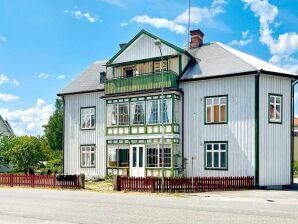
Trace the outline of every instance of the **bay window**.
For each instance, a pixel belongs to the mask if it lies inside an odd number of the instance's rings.
[[[129,112],[128,103],[121,103],[117,104],[108,104],[107,107],[107,124],[108,126],[121,125],[128,125],[129,123]]]
[[[108,167],[128,167],[129,165],[129,146],[127,145],[109,145],[108,148]]]
[[[153,145],[148,145],[147,148],[147,167],[162,167],[162,145],[160,144],[155,144]],[[172,152],[171,145],[167,144],[165,144],[164,147],[164,167],[171,167],[172,159]]]
[[[141,124],[145,124],[145,102],[143,101],[139,102],[132,102],[130,105],[131,120],[131,124],[136,125]]]
[[[147,102],[147,123],[149,124],[153,124],[162,123],[162,119],[164,123],[170,123],[172,120],[172,100],[170,99],[164,99],[163,101],[161,100],[152,100]]]

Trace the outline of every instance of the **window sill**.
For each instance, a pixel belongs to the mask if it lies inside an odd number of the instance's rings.
[[[81,128],[79,129],[84,131],[85,130],[96,130],[96,128]]]
[[[224,124],[228,124],[228,122],[218,122],[206,123],[206,122],[203,124],[207,125],[215,125]]]
[[[80,166],[80,168],[96,168],[96,166]]]
[[[203,168],[206,170],[213,171],[211,170],[220,171],[218,170],[224,171],[228,171],[228,168],[205,168],[207,167]]]

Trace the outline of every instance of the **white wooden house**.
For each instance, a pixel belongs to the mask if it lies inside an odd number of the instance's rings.
[[[108,61],[96,62],[61,91],[58,95],[63,97],[65,108],[64,143],[64,172],[68,174],[84,173],[90,177],[104,177],[110,174],[137,176],[161,176],[161,120],[165,123],[165,135],[164,160],[166,176],[186,175],[191,176],[254,176],[256,185],[262,186],[279,185],[288,185],[292,184],[293,140],[291,135],[293,111],[293,82],[297,79],[297,75],[220,43],[203,43],[203,33],[199,30],[191,31],[190,49],[182,49],[142,29],[135,37],[126,44],[122,44],[118,53]],[[155,39],[161,40],[163,59],[162,64],[159,48],[155,46]],[[164,86],[164,100],[162,100],[161,90]],[[163,82],[161,75],[163,68]]]

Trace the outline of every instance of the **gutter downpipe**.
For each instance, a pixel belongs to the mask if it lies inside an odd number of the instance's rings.
[[[258,69],[257,74],[255,77],[255,126],[256,124],[255,131],[255,186],[258,187],[259,187],[259,87],[260,69],[259,71]]]
[[[294,88],[295,86],[298,82],[298,80],[293,80],[295,81],[291,81],[291,185],[295,184],[294,183]]]
[[[65,100],[64,96],[60,96],[62,97],[63,105],[63,139],[62,154],[62,172],[64,175],[65,168],[64,170],[65,163],[63,162],[65,162],[64,158],[65,142]]]

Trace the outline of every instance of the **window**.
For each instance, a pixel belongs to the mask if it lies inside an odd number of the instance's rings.
[[[205,100],[205,122],[206,124],[219,123],[226,123],[227,121],[227,96],[220,96],[218,97],[206,97]]]
[[[155,61],[154,64],[154,72],[161,72],[161,61]],[[165,60],[163,60],[163,71],[167,71],[167,61]]]
[[[163,101],[161,100],[157,100],[147,101],[147,123],[150,124],[154,124],[161,123],[163,118],[163,122],[166,123],[170,123],[172,120],[172,100],[170,99],[164,99]]]
[[[121,125],[128,125],[129,123],[129,116],[128,103],[123,103],[119,104],[108,104],[107,107],[107,124],[108,126]]]
[[[162,145],[160,144],[156,144],[158,145],[148,145],[147,148],[147,167],[162,167]],[[171,167],[171,161],[172,163],[171,154],[172,150],[171,149],[171,145],[164,144],[164,167]]]
[[[95,167],[95,145],[84,145],[82,146],[81,147],[81,167]]]
[[[269,122],[274,123],[282,123],[282,96],[280,95],[269,94]]]
[[[227,148],[228,144],[225,142],[215,143],[207,142],[209,143],[205,143],[205,169],[227,169]]]
[[[145,122],[145,102],[135,102],[130,104],[131,118],[131,124],[137,125],[140,124],[144,124]]]
[[[127,77],[128,78],[129,77],[133,77],[134,75],[134,66],[126,66],[128,67],[123,67],[123,77]]]
[[[91,107],[89,108],[81,108],[81,129],[95,129],[95,107]]]
[[[100,72],[100,83],[104,83],[106,79],[106,72]]]
[[[128,167],[129,163],[129,147],[126,145],[109,145],[108,148],[108,167]]]

